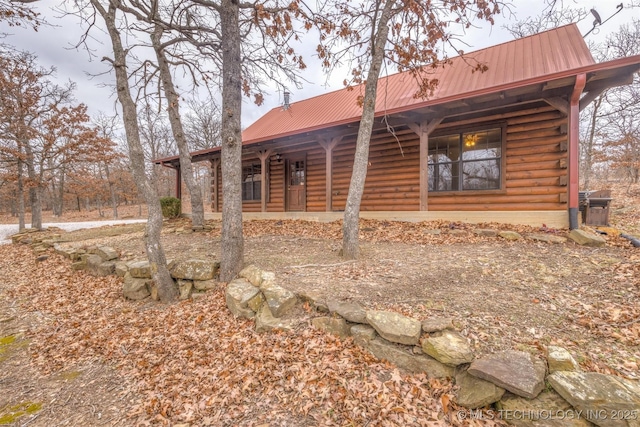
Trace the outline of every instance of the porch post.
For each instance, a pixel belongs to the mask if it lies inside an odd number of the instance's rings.
[[[326,156],[326,168],[325,177],[326,185],[325,183],[326,191],[325,201],[326,205],[326,212],[332,212],[332,152],[334,148],[342,139],[342,137],[335,137],[329,140],[323,138],[319,138],[318,143],[324,148]]]
[[[419,164],[420,196],[420,211],[428,211],[428,181],[429,177],[428,172],[428,136],[442,121],[444,117],[437,117],[428,121],[426,120],[419,123],[408,123],[409,128],[420,137],[419,160]]]
[[[218,189],[219,185],[218,174],[218,168],[220,164],[220,159],[210,159],[212,170],[212,206],[213,212],[219,212],[219,206]]]
[[[175,197],[181,200],[182,200],[181,193],[182,182],[180,165],[175,168],[176,173],[175,186]]]
[[[268,150],[259,151],[258,156],[261,162],[261,212],[267,212],[267,178],[266,161],[272,153],[272,149],[266,149]]]
[[[576,76],[576,80],[573,92],[570,99],[569,124],[569,148],[568,152],[569,158],[569,186],[568,190],[569,212],[569,223],[570,229],[575,229],[579,228],[578,218],[579,204],[579,173],[578,166],[579,144],[579,103],[581,95],[586,83],[586,76],[584,73]]]

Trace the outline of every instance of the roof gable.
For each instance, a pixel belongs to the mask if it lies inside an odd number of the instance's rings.
[[[418,87],[415,80],[409,73],[399,73],[379,78],[376,113],[405,111],[426,104],[437,104],[481,90],[488,90],[527,81],[532,79],[594,64],[594,60],[576,25],[572,24],[527,37],[511,41],[453,58],[450,64],[434,69],[427,68],[430,78],[438,79],[439,83],[432,96],[426,99],[413,97]],[[278,106],[271,110],[243,131],[243,145],[290,135],[305,131],[311,131],[360,120],[362,110],[357,104],[357,98],[363,91],[362,86],[356,86],[351,90],[343,89],[293,103],[287,111]],[[471,64],[479,63],[487,65],[488,72],[472,72]]]

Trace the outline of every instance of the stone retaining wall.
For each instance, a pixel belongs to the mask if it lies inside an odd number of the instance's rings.
[[[297,304],[303,302],[315,308],[317,316],[309,321],[312,326],[343,338],[348,337],[380,359],[386,360],[409,372],[422,373],[435,378],[453,378],[456,384],[458,405],[471,409],[483,408],[517,426],[605,426],[640,427],[640,383],[611,375],[583,372],[568,351],[562,348],[549,346],[545,355],[534,355],[520,351],[509,350],[479,357],[475,355],[466,338],[455,330],[453,318],[432,318],[421,321],[394,312],[369,310],[357,302],[325,299],[315,294],[295,294],[277,285],[274,273],[262,271],[251,264],[239,273],[239,277],[227,285],[225,296],[228,308],[237,317],[255,319],[256,331],[283,330],[304,326],[303,322],[288,315]]]
[[[409,372],[421,372],[436,378],[453,378],[457,386],[457,402],[461,407],[498,411],[502,419],[519,426],[583,426],[640,427],[640,382],[614,376],[582,371],[569,352],[563,348],[548,346],[545,356],[510,350],[479,357],[474,354],[465,337],[455,330],[453,318],[431,318],[420,321],[394,312],[369,310],[357,302],[326,299],[315,293],[294,293],[278,285],[275,274],[250,265],[241,271],[238,278],[227,284],[225,294],[227,306],[234,316],[254,319],[257,331],[288,330],[309,325],[344,338],[348,337],[380,359],[384,359]],[[41,260],[50,248],[72,260],[74,269],[82,269],[99,276],[115,274],[123,278],[123,296],[133,300],[158,297],[151,277],[151,266],[147,260],[121,260],[117,251],[110,247],[68,248],[58,244],[59,235],[51,234],[40,237],[30,231],[13,236],[13,242],[30,243]],[[170,271],[180,289],[180,299],[194,298],[221,285],[215,280],[220,263],[193,259],[185,261],[168,263]],[[601,246],[605,240],[581,230],[574,230],[567,236],[579,244]],[[308,322],[294,316],[295,310],[303,302],[314,309],[314,317]],[[509,240],[522,238],[518,233],[476,229],[477,234],[492,233]],[[565,242],[565,237],[541,234],[527,236],[532,239],[556,243]]]

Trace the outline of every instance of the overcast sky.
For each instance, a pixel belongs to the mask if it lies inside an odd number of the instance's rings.
[[[104,56],[108,56],[109,43],[107,37],[101,37],[107,43],[100,43],[100,34],[90,43],[96,56],[92,60],[85,50],[72,48],[78,43],[82,32],[77,18],[71,17],[60,18],[52,9],[59,1],[43,0],[35,3],[37,11],[42,14],[51,25],[42,27],[36,32],[30,29],[8,28],[0,23],[0,32],[11,33],[4,41],[22,50],[30,51],[38,56],[40,64],[45,67],[54,66],[57,70],[57,80],[64,82],[71,80],[77,84],[76,99],[88,105],[90,114],[95,114],[101,111],[111,115],[115,110],[115,96],[111,87],[114,77],[112,73],[108,73],[109,67],[99,60]],[[507,17],[498,17],[493,27],[486,23],[483,28],[473,29],[460,38],[469,46],[461,46],[467,52],[508,41],[512,36],[501,26],[540,14],[544,3],[540,0],[514,0],[514,5],[511,9],[514,14]],[[329,87],[324,85],[326,78],[315,63],[311,53],[304,58],[308,66],[305,77],[310,83],[305,83],[302,89],[291,89],[291,101],[293,102],[334,90],[341,89],[344,76],[334,74],[329,82]],[[631,22],[632,18],[640,19],[640,8],[627,8],[587,37],[588,41],[598,42],[604,40],[606,35],[617,30],[621,24]],[[243,106],[243,127],[247,127],[263,114],[282,103],[281,95],[274,90],[265,97],[265,103],[259,107],[246,100]],[[564,0],[565,6],[590,9],[594,6],[604,21],[613,14],[621,0]],[[593,20],[590,16],[578,24],[583,35],[592,27]],[[625,7],[632,0],[623,0]],[[103,75],[90,77],[102,73]]]

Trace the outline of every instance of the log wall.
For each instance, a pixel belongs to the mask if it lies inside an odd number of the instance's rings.
[[[540,107],[527,110],[493,115],[478,119],[441,124],[433,133],[458,132],[461,127],[494,123],[506,124],[505,158],[503,172],[505,185],[499,190],[437,193],[431,191],[428,196],[428,210],[433,211],[475,211],[566,210],[567,180],[567,134],[562,132],[568,122],[566,116],[551,107]],[[371,141],[368,172],[361,207],[361,211],[419,211],[419,137],[406,127],[398,127],[395,136],[385,131],[374,132]],[[287,157],[305,157],[307,166],[306,195],[306,212],[326,212],[325,150],[317,143],[314,135],[307,135],[300,139],[292,139],[272,147],[273,153],[267,163],[269,167],[269,188],[267,204],[267,212],[281,212],[285,210],[285,166]],[[333,150],[332,198],[332,211],[341,211],[345,207],[355,150],[356,129],[352,129]],[[247,212],[261,212],[260,201],[243,202],[243,210]],[[218,187],[219,209],[222,209],[221,172],[218,167]],[[242,157],[244,162],[259,161],[254,153],[248,152]],[[276,160],[276,152],[281,156],[281,161]]]
[[[567,171],[566,166],[568,155],[566,149],[569,136],[561,130],[567,126],[567,117],[550,107],[545,107],[488,117],[488,121],[495,120],[506,121],[506,149],[505,188],[501,191],[473,192],[471,191],[445,194],[429,193],[429,210],[512,210],[559,210],[566,209],[567,181]],[[451,123],[440,128],[455,128]]]

